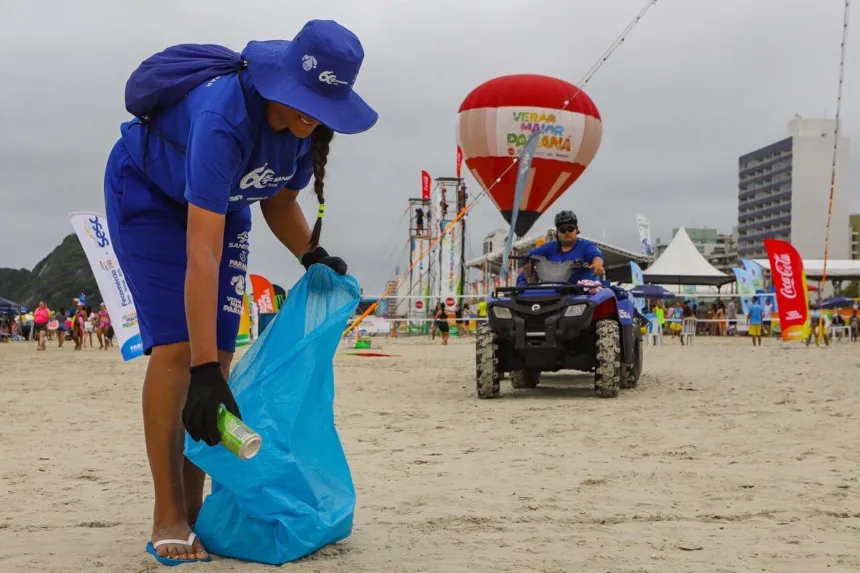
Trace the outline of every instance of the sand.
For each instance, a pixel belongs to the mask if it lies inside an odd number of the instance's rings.
[[[860,435],[857,416],[860,393],[860,344],[838,343],[822,350],[768,340],[763,348],[753,348],[747,339],[698,339],[691,349],[668,340],[665,347],[648,347],[642,385],[613,400],[595,399],[588,375],[547,376],[542,388],[514,391],[505,380],[500,399],[479,402],[474,393],[474,342],[466,339],[445,347],[423,340],[374,342],[400,358],[336,357],[338,423],[359,494],[354,535],[289,567],[295,572],[710,572],[781,572],[856,571],[860,564]],[[115,351],[55,349],[40,354],[25,343],[0,345],[0,453],[0,571],[125,573],[162,570],[143,549],[150,532],[152,494],[142,435],[139,392],[146,359],[123,363]],[[217,558],[210,564],[183,566],[183,571],[284,571],[288,570]]]

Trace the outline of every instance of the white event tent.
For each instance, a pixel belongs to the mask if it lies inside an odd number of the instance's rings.
[[[644,282],[649,284],[678,285],[709,285],[718,287],[724,284],[734,282],[735,278],[720,271],[710,264],[698,250],[689,237],[684,227],[680,227],[665,250],[656,261],[643,271]]]

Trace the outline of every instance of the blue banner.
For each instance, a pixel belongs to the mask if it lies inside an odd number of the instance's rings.
[[[644,285],[644,276],[641,267],[636,262],[630,261],[631,273],[631,283],[634,287]],[[641,312],[643,312],[645,308],[646,302],[644,298],[634,298],[635,307]]]
[[[748,270],[739,268],[733,268],[737,283],[738,294],[742,296],[741,300],[742,304],[742,312],[747,315],[750,302],[750,295],[755,294],[755,287],[753,284],[753,278],[751,274]]]
[[[742,264],[752,277],[752,284],[756,290],[763,290],[764,286],[763,271],[760,265],[751,260],[745,259],[741,259]],[[758,301],[763,304],[763,300]]]

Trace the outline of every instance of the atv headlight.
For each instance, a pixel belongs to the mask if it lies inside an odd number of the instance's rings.
[[[508,319],[512,318],[512,314],[509,308],[502,307],[493,307],[493,312],[495,317],[499,319]]]
[[[583,304],[576,304],[566,308],[563,317],[577,317],[582,315],[585,311],[587,305]]]

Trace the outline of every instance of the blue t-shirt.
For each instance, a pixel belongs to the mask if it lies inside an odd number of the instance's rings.
[[[755,302],[748,305],[749,317],[749,323],[752,325],[761,325],[763,318],[763,309],[760,303]]]
[[[220,214],[246,209],[251,203],[271,197],[283,188],[299,191],[306,187],[313,173],[311,138],[299,139],[288,131],[279,133],[272,130],[265,118],[265,102],[252,85],[249,77],[234,74],[216,78],[196,87],[183,99],[155,119],[155,126],[169,141],[152,129],[140,126],[137,118],[121,125],[122,139],[138,169],[162,192],[180,205],[192,204]]]
[[[591,265],[596,257],[602,257],[602,253],[596,245],[590,241],[578,238],[572,249],[566,252],[562,251],[560,243],[556,241],[549,241],[540,246],[533,249],[529,252],[529,256],[544,256],[549,262],[583,261]],[[574,284],[581,280],[594,280],[594,272],[590,269],[574,269],[568,282]],[[517,286],[527,286],[529,282],[522,271],[517,278]]]

